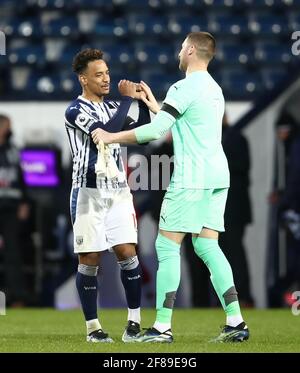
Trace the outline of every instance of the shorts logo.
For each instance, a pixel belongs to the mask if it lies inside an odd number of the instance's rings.
[[[78,245],[82,245],[83,243],[83,236],[76,236],[76,244]]]

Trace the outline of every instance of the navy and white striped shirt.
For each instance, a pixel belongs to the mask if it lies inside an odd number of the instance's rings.
[[[91,131],[96,128],[105,128],[105,124],[111,120],[117,113],[120,104],[115,101],[104,101],[100,103],[94,103],[80,96],[68,106],[65,115],[65,124],[70,145],[73,161],[73,172],[72,176],[74,188],[83,187],[95,188],[98,187],[109,188],[127,187],[126,173],[124,167],[121,155],[121,151],[120,144],[110,144],[109,147],[117,165],[119,170],[117,181],[112,184],[104,177],[103,179],[97,178],[95,171],[95,165],[97,161],[98,151],[90,135]],[[133,99],[126,98],[129,103],[126,115]]]

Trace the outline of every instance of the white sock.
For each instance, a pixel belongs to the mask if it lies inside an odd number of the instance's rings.
[[[141,320],[140,311],[140,306],[139,308],[133,309],[128,308],[128,316],[127,320],[130,321],[132,321],[140,324]]]
[[[171,328],[171,323],[160,323],[162,322],[155,321],[154,325],[152,326],[156,329],[161,333],[162,333],[166,331]]]
[[[244,321],[241,315],[237,315],[233,316],[227,316],[226,319],[226,325],[230,326],[235,327]]]
[[[86,321],[87,333],[88,334],[89,334],[94,331],[101,329],[102,329],[101,325],[98,319],[94,319]]]

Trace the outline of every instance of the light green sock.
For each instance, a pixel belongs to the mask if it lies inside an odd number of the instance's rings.
[[[173,308],[177,290],[179,286],[180,278],[180,245],[164,236],[159,233],[155,242],[159,266],[157,273],[156,286],[156,311],[157,309],[156,321],[162,323],[170,323],[171,321]]]
[[[233,278],[232,270],[230,265],[224,254],[220,248],[216,239],[212,239],[200,237],[193,237],[192,240],[196,254],[201,258],[210,271],[211,277],[211,281],[227,316],[241,315],[241,313]]]

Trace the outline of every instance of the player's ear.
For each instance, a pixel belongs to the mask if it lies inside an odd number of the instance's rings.
[[[188,55],[191,55],[195,49],[195,46],[194,45],[190,45],[188,49]]]
[[[84,86],[87,84],[87,80],[85,75],[81,74],[80,74],[78,78],[81,85]]]

